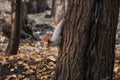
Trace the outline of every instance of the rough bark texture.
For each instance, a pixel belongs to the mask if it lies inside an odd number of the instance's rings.
[[[10,39],[7,49],[7,55],[13,55],[17,54],[17,52],[19,45],[20,41],[20,37],[21,23],[21,15],[20,17],[21,11],[21,6],[22,0],[15,0],[11,2],[12,7],[11,5],[12,9],[12,26]]]
[[[119,5],[120,1],[118,0],[69,0],[68,3],[68,9],[66,16],[65,15],[66,22],[64,26],[63,35],[62,33],[63,38],[62,39],[62,43],[60,47],[57,64],[56,69],[55,80],[112,80],[113,69],[115,53],[114,51],[115,47],[115,36],[117,25],[119,9]]]

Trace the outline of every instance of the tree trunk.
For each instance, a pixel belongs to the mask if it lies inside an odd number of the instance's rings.
[[[47,3],[47,0],[29,0],[28,3],[27,7],[28,9],[28,13],[35,13],[44,12],[45,10],[49,10],[50,9]]]
[[[37,0],[29,0],[28,3],[27,7],[28,11],[28,13],[37,13],[38,11],[37,12],[38,8],[38,1],[40,0],[35,1]]]
[[[26,27],[28,22],[27,19],[27,0],[23,0],[25,1],[22,1],[22,11],[21,9],[22,17],[22,28]]]
[[[13,55],[17,54],[17,53],[19,46],[20,41],[20,37],[21,23],[21,6],[22,0],[13,0],[15,1],[11,1],[11,6],[12,4],[11,8],[12,6],[12,26],[10,39],[7,49],[7,55]]]
[[[65,1],[67,0],[61,0],[61,4],[65,5]]]
[[[112,80],[113,70],[114,61],[115,55],[114,48],[115,50],[115,37],[118,19],[119,9],[119,5],[120,1],[118,0],[69,0],[68,3],[68,10],[65,17],[66,23],[65,23],[62,35],[62,43],[59,50],[58,59],[56,69],[55,80]]]
[[[38,0],[38,12],[44,12],[45,10],[49,10],[50,9],[47,3],[47,0]]]
[[[52,0],[52,7],[51,12],[51,16],[54,16],[55,10],[55,6],[56,0]]]

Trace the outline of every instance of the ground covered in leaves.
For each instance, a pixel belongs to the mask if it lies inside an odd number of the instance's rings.
[[[7,44],[8,46],[9,39],[4,36],[3,35],[1,29],[1,25],[0,28],[0,80],[53,80],[53,76],[55,72],[54,73],[54,69],[56,65],[57,51],[59,50],[55,47],[47,48],[44,46],[44,41],[43,43],[42,37],[47,34],[52,34],[53,30],[54,29],[49,26],[53,26],[53,19],[51,18],[44,18],[45,14],[46,13],[43,13],[39,14],[34,14],[28,15],[28,22],[31,23],[32,23],[32,25],[34,32],[33,34],[38,38],[35,42],[35,40],[31,40],[30,38],[22,39],[21,40],[18,52],[18,54],[13,56],[4,56],[6,52]],[[3,0],[1,1],[0,2],[0,19],[6,18],[4,19],[8,22],[11,22],[10,17],[10,11],[11,9],[10,2],[8,2]],[[9,6],[4,6],[7,5]],[[42,23],[42,27],[41,25]]]
[[[52,80],[53,78],[55,65],[56,64],[57,52],[57,48],[47,48],[43,46],[40,45],[39,41],[30,41],[30,39],[22,40],[21,41],[20,47],[17,55],[11,56],[4,56],[6,48],[8,43],[8,38],[7,40],[5,37],[4,42],[0,43],[1,46],[0,47],[1,56],[0,57],[0,80]]]
[[[113,80],[120,80],[120,43],[118,44],[116,44],[115,57],[114,70]]]
[[[0,54],[1,54],[0,59],[0,80],[53,80],[53,75],[54,77],[55,70],[54,70],[56,65],[57,55],[58,49],[55,47],[48,48],[42,45],[41,45],[39,41],[30,41],[30,39],[21,40],[20,47],[17,55],[11,56],[4,56],[7,47],[8,41],[8,39],[2,36],[2,33],[0,36]],[[120,80],[120,50],[120,46],[118,43],[116,46],[116,56],[114,68],[114,76],[113,80]]]

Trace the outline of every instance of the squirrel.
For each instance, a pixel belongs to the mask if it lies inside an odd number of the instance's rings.
[[[47,44],[47,46],[59,46],[61,41],[61,34],[62,30],[65,20],[64,18],[63,18],[56,27],[52,36],[52,38],[48,37],[50,36],[45,36],[44,39]]]
[[[65,12],[64,7],[65,6],[61,5],[56,8],[55,18],[54,16],[54,21],[55,29],[53,33],[52,38],[51,38],[48,36],[46,36],[43,38],[46,43],[46,44],[48,47],[53,46],[59,46],[61,42],[61,34],[63,26],[65,22],[64,15]]]

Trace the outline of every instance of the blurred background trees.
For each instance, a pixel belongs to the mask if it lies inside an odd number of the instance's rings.
[[[12,24],[11,22],[11,32],[10,39],[7,49],[6,54],[9,55],[13,55],[17,54],[18,48],[19,48],[20,38],[21,29],[22,23],[22,0],[15,0],[11,1],[11,10],[12,8],[11,14],[12,12],[11,20]]]

